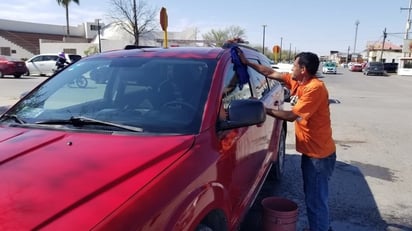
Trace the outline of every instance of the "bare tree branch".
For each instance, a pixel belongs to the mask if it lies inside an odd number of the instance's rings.
[[[113,19],[113,21],[129,34],[134,37],[135,41],[135,45],[139,45],[139,37],[149,32],[153,31],[159,27],[157,17],[156,17],[159,10],[155,8],[151,8],[146,1],[142,0],[110,0],[113,9],[109,16]]]

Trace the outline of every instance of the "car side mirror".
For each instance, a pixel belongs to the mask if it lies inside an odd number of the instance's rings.
[[[254,99],[247,99],[243,100],[233,100],[229,105],[227,110],[228,120],[222,121],[218,124],[218,130],[225,130],[254,125],[262,124],[266,119],[266,113],[264,105],[261,101]]]

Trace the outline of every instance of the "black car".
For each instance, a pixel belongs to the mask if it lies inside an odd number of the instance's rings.
[[[382,62],[368,62],[363,69],[363,74],[366,75],[378,75],[383,76],[385,74],[384,65]]]
[[[398,63],[384,63],[384,70],[388,73],[397,73],[398,65]]]

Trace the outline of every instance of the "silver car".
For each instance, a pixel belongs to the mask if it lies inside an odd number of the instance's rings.
[[[337,72],[337,65],[335,63],[331,62],[326,62],[328,63],[324,63],[322,69],[322,73],[325,74],[336,74]]]

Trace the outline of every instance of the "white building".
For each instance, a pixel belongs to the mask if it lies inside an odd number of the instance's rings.
[[[70,26],[70,37],[66,37],[66,25],[61,25],[43,24],[0,19],[0,55],[7,56],[16,59],[27,59],[35,55],[43,53],[58,53],[62,51],[69,54],[78,54],[82,56],[86,56],[90,50],[98,51],[100,41],[100,49],[103,51],[118,49],[122,49],[127,45],[134,43],[134,38],[115,23],[105,25],[96,20],[95,22],[88,22],[75,26]],[[184,45],[197,46],[201,40],[196,40],[197,28],[190,28],[181,32],[168,32],[168,46],[179,46]],[[164,36],[162,31],[155,31],[141,36],[139,39],[139,45],[158,46],[162,46]],[[100,40],[98,34],[98,24],[100,27]]]

